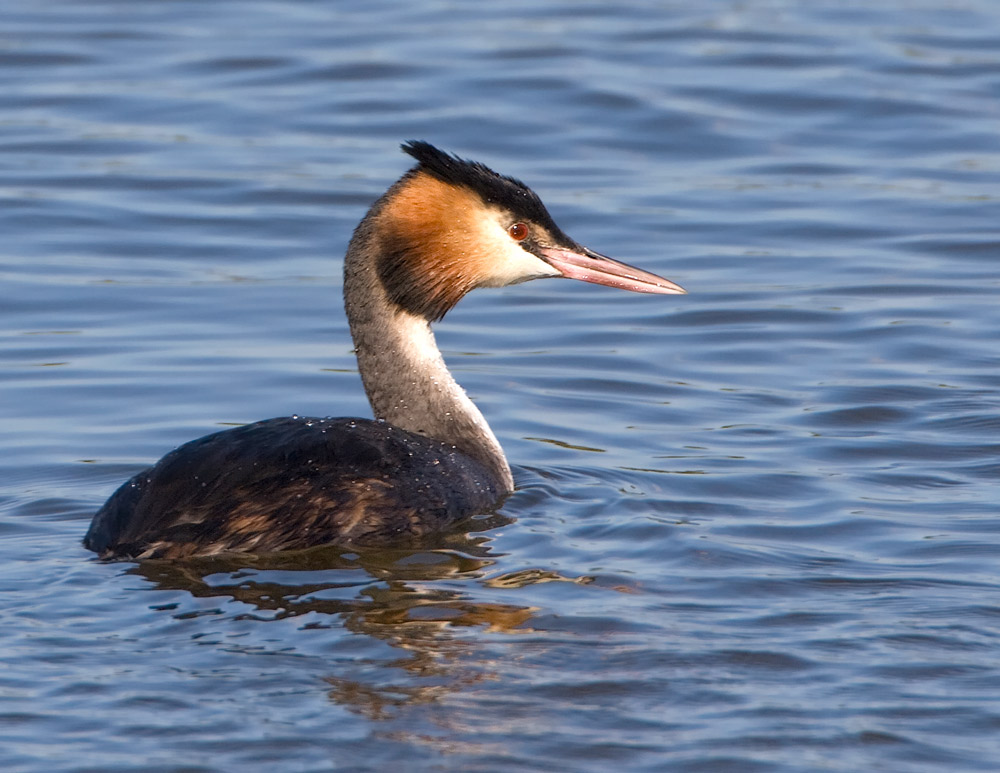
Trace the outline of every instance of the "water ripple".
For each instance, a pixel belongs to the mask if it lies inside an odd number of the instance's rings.
[[[1000,640],[998,283],[997,11],[989,2],[615,4],[550,2],[471,6],[330,3],[54,3],[8,10],[0,40],[0,281],[1,587],[0,768],[13,771],[422,770],[684,771],[995,771],[1000,765],[997,645]],[[90,515],[120,482],[181,442],[216,429],[273,415],[367,414],[340,305],[340,256],[362,211],[407,167],[394,146],[421,137],[527,180],[574,239],[682,282],[688,297],[631,296],[577,283],[543,282],[475,294],[437,329],[455,375],[483,409],[510,456],[519,488],[500,510],[419,549],[347,552],[331,548],[294,556],[135,566],[95,563],[78,542]]]

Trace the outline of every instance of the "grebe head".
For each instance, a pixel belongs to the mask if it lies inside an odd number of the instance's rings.
[[[469,291],[478,287],[499,287],[544,277],[565,277],[637,292],[670,294],[685,293],[684,289],[670,281],[599,254],[573,241],[557,226],[536,194],[522,182],[496,173],[484,165],[450,155],[423,141],[410,141],[401,148],[419,162],[388,193],[375,214],[374,232],[380,242],[376,249],[376,270],[389,299],[406,312],[433,321],[440,319]]]

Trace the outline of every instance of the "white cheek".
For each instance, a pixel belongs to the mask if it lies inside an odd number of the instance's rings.
[[[485,236],[491,245],[490,251],[492,256],[490,271],[484,278],[480,285],[488,287],[500,287],[539,278],[561,276],[560,272],[549,264],[525,250],[521,245],[510,237],[502,226],[492,224]]]

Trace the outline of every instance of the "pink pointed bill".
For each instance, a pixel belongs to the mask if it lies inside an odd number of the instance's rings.
[[[664,294],[686,294],[685,290],[675,283],[651,273],[612,259],[584,247],[579,252],[559,247],[542,247],[540,251],[547,262],[561,273],[564,277],[626,290],[634,292]]]

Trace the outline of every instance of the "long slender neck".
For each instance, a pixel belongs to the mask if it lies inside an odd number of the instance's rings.
[[[428,321],[399,308],[389,300],[379,280],[374,264],[373,240],[360,228],[351,244],[345,263],[345,305],[364,387],[375,416],[403,429],[446,442],[485,465],[509,491],[513,489],[513,479],[501,446],[480,412],[451,375],[436,344]]]

